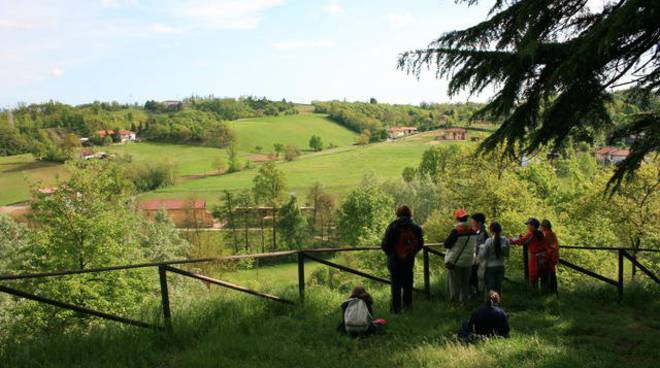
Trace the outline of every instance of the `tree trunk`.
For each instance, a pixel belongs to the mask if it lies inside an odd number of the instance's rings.
[[[272,207],[272,242],[273,250],[277,249],[276,236],[276,212],[274,204]]]

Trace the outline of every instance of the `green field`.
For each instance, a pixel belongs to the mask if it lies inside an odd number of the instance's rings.
[[[31,154],[18,155],[5,157],[0,157],[0,205],[10,204],[28,199],[30,195],[30,183],[42,183],[38,186],[47,186],[54,183],[57,175],[65,175],[62,165],[51,163],[35,161]]]
[[[340,148],[302,156],[293,162],[281,162],[277,165],[286,175],[289,191],[295,192],[299,195],[304,195],[309,187],[316,182],[322,183],[329,191],[339,194],[343,194],[360,183],[365,175],[372,174],[381,179],[395,179],[400,177],[402,169],[407,166],[417,166],[422,154],[429,146],[421,139],[378,143],[362,147],[354,146]],[[147,198],[179,198],[200,197],[212,202],[217,201],[224,189],[232,191],[252,187],[252,181],[258,169],[253,169],[225,175],[209,177],[183,183],[146,194]]]
[[[300,114],[294,115],[246,119],[234,121],[227,123],[237,132],[240,151],[251,152],[256,152],[255,146],[261,146],[264,153],[273,152],[273,143],[295,144],[299,149],[308,149],[309,138],[314,134],[320,136],[325,146],[331,143],[337,146],[351,145],[354,141],[356,134],[348,129],[335,123],[322,114]]]
[[[324,144],[333,143],[339,146],[351,146],[356,134],[328,119],[324,115],[316,114],[297,115],[248,119],[231,122],[230,125],[234,126],[239,140],[239,155],[245,158],[255,152],[255,145],[262,145],[264,153],[272,151],[274,143],[294,144],[303,149],[307,149],[309,138],[312,134],[320,135]],[[184,182],[199,176],[213,173],[212,163],[217,156],[227,157],[226,150],[209,147],[163,143],[141,142],[105,147],[97,147],[97,151],[103,151],[130,155],[134,162],[154,162],[169,161],[177,166],[177,174]],[[40,182],[42,187],[54,184],[56,175],[66,175],[62,164],[37,162],[30,154],[0,157],[0,206],[28,200],[30,183]],[[180,194],[186,198],[191,196],[187,194]]]

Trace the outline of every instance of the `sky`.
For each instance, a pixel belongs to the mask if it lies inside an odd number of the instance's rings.
[[[60,0],[56,1],[0,0],[0,108],[52,100],[73,104],[95,101],[115,101],[126,103],[185,98],[194,94],[199,96],[234,97],[250,95],[308,103],[314,100],[332,100],[365,101],[374,96],[380,102],[399,103],[484,101],[488,95],[447,97],[447,80],[436,80],[431,72],[423,74],[420,80],[396,69],[397,54],[404,51],[424,47],[444,32],[467,27],[486,18],[491,1],[471,7],[448,0],[417,0],[413,1],[369,0],[332,1],[318,0],[157,0]]]

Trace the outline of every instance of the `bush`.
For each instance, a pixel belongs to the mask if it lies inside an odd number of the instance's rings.
[[[174,164],[167,162],[156,162],[154,163],[148,163],[134,164],[128,168],[126,174],[128,178],[139,192],[145,192],[168,186],[174,184],[176,176],[175,173],[176,166]]]

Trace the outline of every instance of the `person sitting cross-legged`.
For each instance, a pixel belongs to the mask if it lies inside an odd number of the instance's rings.
[[[494,337],[501,337],[508,338],[510,330],[508,320],[508,316],[500,306],[501,299],[499,293],[490,290],[486,304],[478,308],[473,312],[469,321],[463,324],[463,328],[459,331],[458,336],[461,341],[468,342],[476,341]]]

